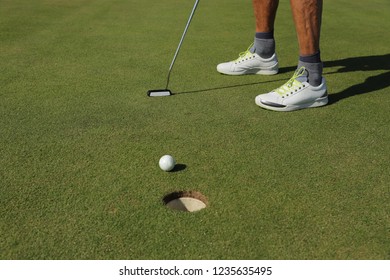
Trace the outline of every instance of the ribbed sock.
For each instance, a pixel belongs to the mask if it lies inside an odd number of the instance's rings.
[[[298,67],[298,69],[302,67],[302,66],[305,67],[307,74],[308,79],[308,83],[313,86],[319,86],[322,82],[323,63],[322,62],[320,56],[320,52],[317,53],[312,55],[306,56],[299,56]]]
[[[274,32],[272,31],[270,32],[256,32],[254,40],[254,44],[250,51],[253,53],[257,53],[259,56],[265,59],[272,57],[272,56],[275,52],[275,47]]]

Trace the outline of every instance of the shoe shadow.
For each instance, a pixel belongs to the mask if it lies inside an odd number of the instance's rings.
[[[334,61],[328,61],[324,62],[324,68],[331,67],[342,67],[334,72],[325,73],[325,75],[341,73],[347,73],[361,71],[367,72],[367,76],[365,80],[358,84],[352,85],[343,91],[336,93],[330,93],[328,105],[336,103],[341,100],[347,98],[357,95],[364,94],[387,88],[390,86],[390,54],[383,55],[370,56],[347,58]],[[379,70],[387,70],[386,72],[378,75],[369,75],[369,71],[376,71]]]

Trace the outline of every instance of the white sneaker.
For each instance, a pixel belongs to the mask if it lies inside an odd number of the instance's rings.
[[[271,57],[266,59],[262,58],[257,54],[250,51],[250,50],[253,45],[253,43],[246,51],[239,54],[239,58],[233,61],[222,63],[217,66],[217,71],[223,74],[230,75],[260,74],[265,75],[273,75],[278,73],[278,60],[276,54]]]
[[[297,70],[292,78],[285,84],[269,93],[258,95],[255,99],[255,103],[259,106],[266,109],[277,111],[292,111],[307,108],[317,107],[326,105],[328,102],[327,88],[325,78],[322,78],[322,83],[316,87],[310,85],[307,81],[307,76],[305,75],[305,68],[303,67]]]

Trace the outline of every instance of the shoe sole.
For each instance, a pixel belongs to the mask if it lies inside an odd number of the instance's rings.
[[[326,96],[319,98],[314,101],[308,103],[296,105],[287,105],[283,107],[276,107],[267,105],[260,102],[258,103],[256,99],[256,104],[261,107],[269,110],[276,111],[284,112],[300,110],[301,109],[312,108],[319,107],[327,105],[328,101],[328,97],[326,94]]]
[[[255,74],[264,75],[274,75],[278,73],[278,64],[276,64],[276,65],[268,69],[254,69],[241,72],[224,72],[217,69],[218,72],[225,75],[230,75],[234,76],[243,75],[251,75]]]

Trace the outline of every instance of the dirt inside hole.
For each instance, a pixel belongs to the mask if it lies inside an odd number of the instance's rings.
[[[175,191],[164,196],[163,201],[165,205],[169,208],[176,210],[188,212],[195,212],[203,209],[207,207],[208,201],[206,197],[202,193],[195,191]]]

